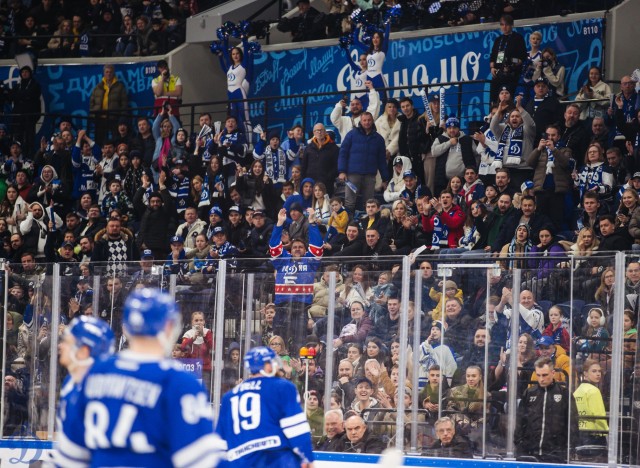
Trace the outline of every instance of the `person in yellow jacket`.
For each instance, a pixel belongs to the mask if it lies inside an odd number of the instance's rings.
[[[579,416],[578,421],[580,433],[580,439],[581,445],[607,445],[606,435],[610,429],[607,422],[606,411],[601,392],[597,385],[600,383],[602,376],[602,370],[599,362],[591,359],[586,359],[583,365],[583,380],[579,387],[574,391],[574,397]]]
[[[432,300],[437,302],[437,304],[431,312],[431,319],[435,321],[442,320],[443,302],[446,302],[448,299],[455,298],[459,299],[462,304],[463,302],[463,291],[457,287],[457,285],[454,281],[448,280],[445,282],[444,296],[442,292],[442,282],[438,283],[438,288],[431,288],[429,295]]]
[[[571,366],[570,359],[565,350],[559,345],[555,345],[552,337],[548,336],[544,336],[536,342],[540,357],[549,357],[553,362],[555,371],[554,378],[556,382],[567,382],[571,371]],[[533,383],[537,381],[537,377],[534,371],[532,375],[531,382]]]

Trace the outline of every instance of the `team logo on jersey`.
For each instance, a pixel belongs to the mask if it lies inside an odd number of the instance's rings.
[[[562,400],[562,395],[554,395],[554,400],[557,404],[558,403]]]
[[[228,80],[231,81],[235,81],[236,77],[234,73],[228,73],[227,76]]]
[[[367,60],[367,63],[369,67],[372,67],[376,65],[376,61],[372,58]]]

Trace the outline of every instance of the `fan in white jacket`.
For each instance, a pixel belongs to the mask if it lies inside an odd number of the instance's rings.
[[[412,162],[408,157],[402,156],[396,156],[393,161],[393,165],[392,176],[383,194],[384,199],[386,203],[392,203],[400,198],[401,193],[405,188],[404,178],[403,175],[405,171],[412,171]]]

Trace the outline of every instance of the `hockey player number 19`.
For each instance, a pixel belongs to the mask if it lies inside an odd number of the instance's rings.
[[[251,430],[257,428],[260,424],[261,415],[260,412],[260,394],[248,392],[241,395],[232,397],[230,400],[234,434],[240,434],[241,430]]]

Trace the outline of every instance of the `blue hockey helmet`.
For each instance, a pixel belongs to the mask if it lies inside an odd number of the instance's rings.
[[[158,289],[150,288],[145,288],[137,290],[130,294],[125,303],[123,317],[123,325],[127,334],[133,336],[157,336],[163,331],[167,322],[173,321],[179,324],[181,319],[180,313],[174,299],[168,294]]]
[[[115,346],[115,336],[112,330],[106,322],[96,317],[86,316],[80,316],[72,321],[67,328],[67,332],[75,338],[77,347],[87,346],[89,350],[91,359],[102,359],[107,357],[114,352]]]
[[[267,363],[272,363],[277,362],[278,356],[272,349],[264,346],[256,347],[249,350],[244,357],[244,367],[249,370],[251,374],[261,373],[264,369],[264,365]]]

